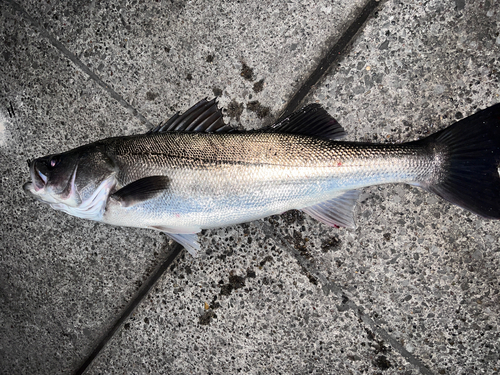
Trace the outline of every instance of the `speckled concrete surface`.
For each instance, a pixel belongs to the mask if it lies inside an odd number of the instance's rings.
[[[500,227],[497,222],[487,221],[444,202],[437,197],[410,186],[382,186],[364,190],[358,210],[358,230],[339,236],[343,245],[330,257],[322,258],[323,272],[331,272],[337,261],[340,266],[334,277],[355,303],[363,306],[366,313],[436,373],[456,374],[497,373],[500,368],[499,316],[500,288]],[[459,119],[500,101],[500,39],[500,3],[466,4],[431,1],[423,5],[406,2],[389,2],[358,39],[352,51],[311,99],[327,105],[349,132],[352,140],[400,141],[417,139],[444,127]],[[305,236],[313,238],[315,226],[309,225]]]
[[[500,223],[485,221],[418,189],[402,185],[364,189],[357,210],[357,230],[331,229],[297,212],[229,228],[203,232],[201,258],[180,257],[94,363],[88,373],[180,373],[205,374],[244,373],[493,374],[500,370],[499,295]],[[143,132],[148,126],[116,101],[46,40],[10,3],[0,3],[2,29],[0,131],[2,235],[0,242],[0,373],[68,373],[76,370],[155,265],[162,261],[168,244],[163,235],[144,230],[115,228],[73,218],[40,205],[25,195],[20,186],[28,177],[25,159],[70,148],[103,137]],[[176,2],[40,3],[21,1],[26,12],[153,124],[205,97],[217,95],[229,122],[253,129],[273,120],[332,40],[340,34],[362,2],[261,2],[250,4],[218,2]],[[354,46],[307,100],[322,103],[348,131],[348,139],[380,142],[413,140],[435,131],[482,108],[500,101],[500,3],[486,0],[470,4],[458,1],[386,1],[357,38]]]

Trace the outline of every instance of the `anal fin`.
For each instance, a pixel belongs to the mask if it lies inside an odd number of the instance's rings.
[[[198,257],[198,252],[201,248],[201,247],[198,241],[198,236],[196,233],[190,234],[176,234],[163,232],[168,236],[181,245],[194,257]]]
[[[176,229],[163,226],[151,226],[150,229],[155,229],[161,231],[184,247],[194,258],[198,257],[198,252],[201,248],[201,247],[198,241],[198,235],[197,233],[201,230],[198,228],[185,228],[181,231],[189,233],[172,233],[180,230]]]
[[[330,200],[311,206],[302,209],[302,211],[306,213],[317,220],[322,222],[327,225],[334,227],[340,227],[355,228],[354,211],[357,200],[359,196],[360,192],[356,190],[350,190]]]

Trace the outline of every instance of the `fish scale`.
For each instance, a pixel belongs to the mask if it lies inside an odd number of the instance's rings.
[[[346,132],[326,111],[316,104],[306,106],[283,121],[260,131],[238,132],[223,123],[222,116],[215,102],[202,100],[182,115],[176,115],[146,134],[105,139],[64,153],[36,159],[29,163],[32,181],[24,185],[24,189],[41,201],[72,215],[120,226],[149,228],[162,231],[183,245],[194,255],[200,250],[196,234],[203,229],[220,227],[246,222],[293,209],[299,209],[330,226],[354,227],[354,211],[360,188],[377,184],[406,183],[421,187],[481,216],[494,219],[500,219],[500,105],[495,105],[466,118],[422,140],[399,144],[375,144],[338,141]]]
[[[118,188],[149,175],[164,175],[169,177],[170,182],[168,190],[153,199],[129,208],[125,214],[119,205],[110,206],[103,218],[103,222],[134,227],[137,212],[141,212],[141,224],[153,225],[157,222],[168,224],[169,228],[190,224],[202,229],[225,226],[283,212],[292,208],[301,209],[337,196],[346,191],[378,183],[403,182],[412,183],[429,179],[435,167],[432,159],[421,145],[372,145],[337,142],[290,134],[262,133],[211,134],[167,133],[142,135],[111,140],[107,146],[109,154],[114,154],[114,160],[126,178],[118,181]]]

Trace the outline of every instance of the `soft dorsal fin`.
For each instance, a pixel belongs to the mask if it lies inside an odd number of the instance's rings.
[[[360,193],[356,190],[350,190],[330,200],[308,207],[302,209],[302,211],[308,214],[317,220],[331,226],[355,228],[354,213],[354,208]]]
[[[209,133],[220,132],[229,132],[233,130],[232,127],[224,123],[222,113],[218,107],[215,98],[213,100],[209,101],[202,99],[181,115],[176,114],[166,121],[161,123],[156,127],[146,133],[173,132],[205,132]]]
[[[271,126],[264,130],[269,131],[283,133],[288,133],[312,136],[322,137],[334,140],[342,138],[347,134],[340,124],[335,119],[329,115],[327,111],[318,104],[314,103],[308,105],[301,109],[293,113],[282,121]]]
[[[120,203],[124,208],[150,199],[164,192],[170,186],[170,181],[168,177],[164,176],[150,176],[135,181],[123,187],[110,196]]]

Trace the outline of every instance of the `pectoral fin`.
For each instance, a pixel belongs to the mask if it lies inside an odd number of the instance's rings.
[[[354,213],[354,208],[360,193],[356,190],[352,190],[346,192],[339,196],[328,201],[322,202],[316,205],[308,207],[302,209],[302,211],[308,214],[317,220],[331,226],[355,228]]]
[[[110,196],[118,202],[123,206],[126,207],[151,199],[167,190],[169,186],[169,178],[165,176],[150,176],[135,181],[125,186]]]

